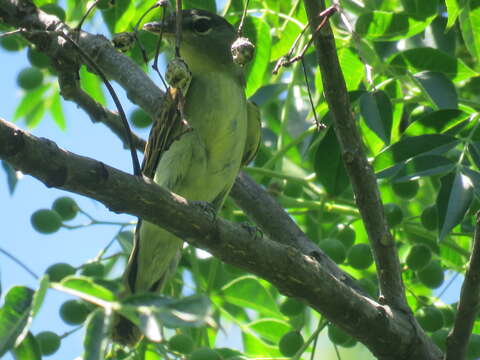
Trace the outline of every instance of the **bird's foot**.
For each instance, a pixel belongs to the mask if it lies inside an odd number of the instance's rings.
[[[198,207],[210,218],[212,222],[216,221],[217,216],[217,212],[215,207],[210,203],[205,201],[192,201],[193,204]]]

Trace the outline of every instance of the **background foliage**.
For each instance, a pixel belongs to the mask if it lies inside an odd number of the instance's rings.
[[[443,350],[446,334],[451,327],[456,306],[440,301],[448,287],[443,278],[460,279],[469,257],[480,186],[480,132],[478,128],[480,32],[480,0],[344,0],[339,3],[342,12],[332,17],[338,54],[349,92],[353,111],[368,154],[377,175],[387,218],[397,243],[409,303],[420,323]],[[64,337],[51,332],[29,333],[29,324],[41,308],[45,293],[60,290],[78,298],[66,301],[59,310],[66,324],[85,326],[83,359],[101,359],[105,352],[110,359],[139,359],[182,358],[189,352],[192,359],[312,356],[332,346],[317,339],[327,334],[336,349],[351,348],[356,360],[367,351],[360,344],[294,298],[286,298],[265,281],[187,246],[179,270],[166,292],[173,298],[150,296],[118,302],[120,270],[132,247],[132,223],[112,224],[119,229],[113,241],[88,262],[78,266],[52,264],[35,291],[20,285],[6,291],[0,314],[0,356],[9,350],[16,359],[37,359],[55,352]],[[322,93],[322,81],[311,49],[304,58],[306,79],[300,61],[272,76],[275,61],[286,54],[307,21],[302,1],[251,0],[245,33],[256,45],[256,56],[247,69],[247,94],[262,108],[263,143],[253,164],[245,170],[272,193],[310,238],[320,246],[340,267],[359,280],[367,294],[377,297],[375,267],[365,231],[359,214]],[[8,51],[23,51],[32,65],[18,73],[18,85],[24,92],[12,120],[33,129],[49,114],[62,131],[68,124],[50,60],[17,35],[1,38],[1,46]],[[87,20],[84,28],[91,32],[100,21],[111,34],[132,30],[139,18],[155,2],[118,0],[113,4],[102,2]],[[63,227],[71,230],[100,223],[67,197],[54,201],[52,208],[33,213],[32,224],[38,232],[52,233]],[[162,323],[167,329],[161,332],[155,326],[142,328],[147,338],[134,350],[109,345],[106,337],[113,309],[139,322],[148,319]],[[36,5],[63,18],[71,26],[76,25],[87,10],[87,2],[67,0],[55,8],[49,0],[35,0]],[[238,24],[244,6],[241,0],[232,0],[219,4],[212,0],[184,1],[184,7],[198,7],[221,13],[233,24]],[[83,67],[80,73],[82,87],[101,104],[110,104],[100,80]],[[216,341],[225,327],[233,324],[242,336],[220,348]],[[480,358],[480,324],[477,320],[470,343],[468,359]],[[248,221],[230,199],[220,215],[236,222]],[[3,167],[12,197],[19,175],[4,161]],[[148,126],[150,120],[138,109],[129,117],[135,128]],[[308,98],[307,78],[317,115],[326,128],[318,132]],[[152,57],[156,40],[142,31],[139,36]],[[138,46],[126,53],[145,69]],[[349,352],[340,349],[336,356],[345,360]],[[159,12],[152,12],[143,21],[159,17]],[[90,220],[86,225],[79,216]]]

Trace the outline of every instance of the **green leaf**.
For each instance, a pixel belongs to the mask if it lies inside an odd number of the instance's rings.
[[[106,106],[106,101],[102,86],[103,83],[99,76],[96,75],[89,72],[85,66],[82,66],[80,70],[80,80],[82,89],[87,92],[90,96],[102,105]]]
[[[454,85],[443,73],[437,72],[424,71],[420,73],[415,74],[414,77],[425,95],[427,96],[434,108],[441,109],[456,109],[458,106],[458,96]]]
[[[461,12],[459,18],[460,26],[464,40],[465,45],[470,53],[476,60],[480,59],[480,0],[468,0],[465,7]]]
[[[31,318],[30,315],[34,293],[34,291],[26,287],[20,286],[16,286],[11,288],[5,297],[4,305],[0,310],[0,357],[4,355],[9,350],[17,343],[21,342],[27,334]]]
[[[442,73],[455,82],[462,81],[478,75],[478,73],[466,65],[462,60],[436,49],[426,47],[424,48],[416,48],[397,53],[390,59],[390,64],[393,69],[403,73],[407,70],[414,73],[424,71],[429,71],[440,72]]]
[[[469,115],[461,110],[455,109],[443,109],[441,110],[433,111],[416,120],[408,126],[404,133],[407,136],[413,136],[425,134],[434,134],[443,133],[455,127],[468,119]]]
[[[207,10],[211,12],[216,13],[217,11],[216,4],[215,0],[184,0],[183,3],[183,7],[184,9],[195,8]]]
[[[111,34],[118,32],[132,30],[129,27],[130,23],[127,19],[134,15],[135,11],[134,1],[126,0],[115,0],[115,6],[107,10],[101,12],[103,18]]]
[[[6,173],[8,186],[10,195],[12,195],[15,189],[19,179],[19,177],[17,173],[13,167],[12,167],[6,162],[2,160],[1,163]]]
[[[109,344],[109,337],[108,337],[111,320],[112,319],[111,312],[106,313],[104,309],[98,308],[89,315],[86,322],[86,326],[84,341],[84,351],[82,359],[85,360],[101,360],[105,359],[105,355]]]
[[[340,195],[348,187],[350,183],[343,161],[341,154],[341,150],[336,137],[333,127],[330,127],[324,137],[315,150],[314,161],[314,167],[317,179],[324,187],[328,194],[335,196]]]
[[[245,36],[249,38],[255,46],[255,53],[253,59],[247,66],[246,77],[247,81],[246,92],[247,98],[254,94],[256,90],[260,88],[263,84],[264,77],[268,67],[270,57],[271,45],[271,40],[270,29],[266,22],[259,18],[247,17],[244,29]]]
[[[278,343],[281,337],[291,329],[291,325],[284,321],[277,319],[271,319],[265,318],[254,321],[247,325],[247,327],[259,335],[264,339],[270,342],[274,343]]]
[[[27,335],[19,345],[12,350],[12,356],[17,360],[41,360],[42,357],[39,345],[34,337],[29,331]]]
[[[380,90],[363,94],[360,99],[360,111],[368,127],[387,145],[390,143],[393,118],[392,111],[392,106],[388,96],[384,91]]]
[[[359,16],[355,26],[355,30],[360,37],[364,37],[367,39],[379,41],[389,41],[398,40],[416,35],[422,31],[432,22],[435,17],[435,15],[421,21],[419,21],[403,13],[397,13],[382,11],[374,11]]]
[[[246,354],[250,357],[264,357],[266,353],[271,357],[279,357],[283,356],[279,353],[278,345],[273,346],[268,344],[259,338],[247,332],[243,332],[242,334],[244,350]]]
[[[454,25],[461,10],[461,8],[459,4],[459,0],[445,0],[448,16],[448,20],[445,31],[446,31],[450,30],[453,25]]]
[[[453,136],[433,134],[429,134],[412,137],[407,137],[392,145],[384,149],[375,159],[373,164],[376,173],[389,168],[396,164],[400,163],[414,157],[424,155],[439,155],[455,147],[460,141]]]
[[[183,298],[178,300],[164,297],[153,294],[143,294],[129,297],[123,301],[121,306],[118,310],[120,313],[138,326],[144,335],[152,341],[157,342],[162,341],[162,333],[160,329],[163,326],[172,328],[183,327],[200,327],[212,321],[209,315],[210,301],[205,295],[196,295]]]
[[[469,208],[470,205],[473,198],[473,184],[469,177],[459,171],[448,174],[441,178],[441,185],[436,202],[437,206],[440,227],[439,228],[439,241],[443,240],[448,233],[457,225],[461,222]]]
[[[274,300],[271,295],[258,279],[255,277],[247,275],[248,276],[239,277],[223,287],[220,294],[225,301],[241,307],[246,307],[257,311],[263,315],[277,318],[282,317]]]
[[[102,286],[97,284],[90,278],[86,277],[81,277],[69,276],[64,279],[60,282],[61,287],[65,290],[73,290],[74,292],[72,294],[83,298],[89,302],[89,297],[93,297],[99,299],[107,301],[115,301],[116,297],[114,293],[106,288]]]
[[[49,104],[50,113],[54,121],[61,130],[65,130],[66,128],[66,122],[62,107],[60,93],[55,91],[50,99]]]
[[[356,90],[361,82],[365,75],[364,65],[357,54],[350,48],[342,48],[338,50],[338,56],[339,60],[345,79],[348,90]],[[317,74],[321,73],[318,70],[316,73]],[[319,91],[317,88],[317,94]]]
[[[45,275],[41,278],[40,282],[39,287],[35,293],[32,304],[32,317],[35,317],[42,305],[47,291],[49,286],[49,279],[48,275]]]
[[[403,182],[413,180],[421,177],[445,174],[453,170],[456,164],[456,162],[444,157],[436,155],[426,155],[424,156],[416,157],[406,162],[405,166],[392,178],[393,182]]]
[[[427,0],[429,1],[421,0],[401,0],[403,6],[406,13],[410,16],[417,19],[422,20],[427,18],[436,14],[438,10],[438,0]]]
[[[43,102],[43,98],[46,91],[50,88],[51,84],[44,84],[33,90],[26,93],[25,94],[16,109],[13,118],[14,120],[18,120],[18,119],[26,116],[34,111],[37,106]]]

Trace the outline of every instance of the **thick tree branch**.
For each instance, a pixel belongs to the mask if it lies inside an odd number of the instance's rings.
[[[447,343],[446,360],[460,360],[465,359],[467,351],[468,341],[470,337],[476,317],[480,303],[480,213],[477,212],[475,232],[472,250],[468,266],[462,288],[456,316],[454,326],[447,339]]]
[[[353,117],[344,78],[339,63],[332,31],[328,23],[315,36],[314,43],[316,50],[317,59],[321,71],[325,97],[334,122],[335,131],[341,147],[343,160],[350,178],[355,196],[369,239],[373,251],[379,279],[382,301],[406,312],[410,311],[406,301],[405,292],[401,276],[399,261],[394,241],[389,231],[385,218],[381,199],[375,175],[366,157],[361,138]],[[317,15],[326,8],[323,0],[304,0],[311,29],[314,33],[321,20]]]
[[[302,298],[309,305],[346,330],[353,336],[361,341],[381,360],[410,359],[439,360],[441,355],[438,350],[422,332],[417,333],[408,316],[392,308],[378,304],[356,292],[333,276],[325,266],[295,248],[267,239],[254,236],[240,225],[212,216],[201,207],[154,184],[150,180],[132,176],[94,160],[60,149],[50,140],[37,138],[0,118],[0,157],[22,172],[32,175],[50,187],[55,187],[90,197],[99,201],[115,212],[123,212],[137,216],[163,227],[194,245],[205,249],[224,261],[263,277],[279,288],[282,293]]]

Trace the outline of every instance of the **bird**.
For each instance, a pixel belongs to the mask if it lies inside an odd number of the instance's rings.
[[[197,9],[186,9],[182,11],[181,36],[179,54],[191,73],[191,80],[181,105],[181,112],[172,106],[168,107],[153,124],[147,143],[142,168],[143,176],[150,178],[157,184],[189,200],[207,202],[216,211],[220,210],[242,166],[247,165],[254,157],[260,145],[261,122],[258,107],[246,99],[244,67],[233,61],[231,47],[238,36],[233,26],[222,17],[209,11]],[[166,281],[175,273],[184,241],[153,223],[139,219],[135,232],[133,249],[123,276],[124,289],[122,296],[148,292],[161,293]],[[126,318],[119,317],[114,327],[112,339],[127,345],[135,344],[141,337],[140,331]],[[175,42],[176,15],[172,14],[163,21],[144,24],[144,30],[160,34],[171,43]],[[166,98],[172,105],[179,94],[175,89],[168,89]],[[188,131],[182,131],[182,119],[187,122]],[[161,117],[175,117],[168,125]]]

